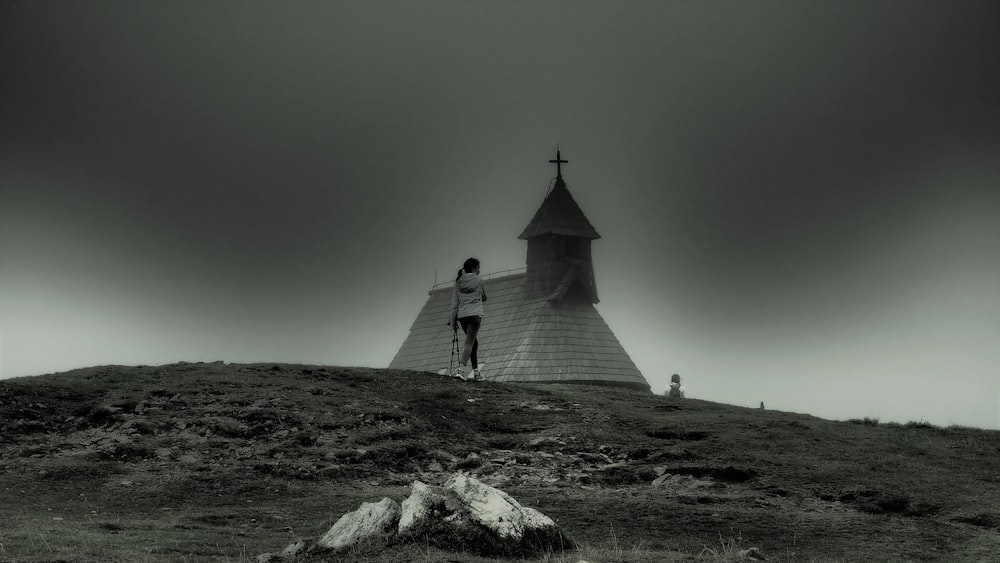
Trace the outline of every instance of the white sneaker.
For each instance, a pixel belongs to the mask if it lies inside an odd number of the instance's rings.
[[[471,379],[475,381],[482,381],[482,377],[481,372],[479,368],[475,368],[473,371],[473,374]]]
[[[463,381],[466,381],[467,379],[465,375],[465,367],[460,365],[452,375],[454,377]]]

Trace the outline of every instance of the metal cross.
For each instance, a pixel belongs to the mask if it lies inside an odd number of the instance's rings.
[[[560,152],[557,147],[557,158],[553,160],[549,160],[548,163],[557,163],[557,178],[561,178],[561,163],[568,163],[568,161],[561,159]]]

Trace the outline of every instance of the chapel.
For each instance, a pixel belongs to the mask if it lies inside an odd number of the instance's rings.
[[[526,264],[523,273],[484,277],[488,298],[479,338],[478,356],[485,381],[532,383],[578,383],[623,387],[649,392],[650,386],[595,307],[599,303],[591,250],[591,242],[601,238],[570,193],[561,173],[561,165],[567,163],[557,151],[555,163],[557,173],[554,183],[532,218],[518,238],[527,241]],[[410,329],[409,334],[390,364],[390,368],[447,373],[452,358],[453,334],[448,325],[453,287],[450,283],[430,289],[428,299]],[[459,330],[459,347],[465,339]]]

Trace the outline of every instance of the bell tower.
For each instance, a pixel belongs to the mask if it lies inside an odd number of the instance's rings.
[[[561,164],[566,163],[557,148],[556,159],[548,161],[557,165],[557,174],[554,185],[519,238],[527,241],[527,251],[525,293],[527,299],[543,298],[553,303],[598,303],[591,252],[591,242],[600,237],[571,195],[561,174]]]

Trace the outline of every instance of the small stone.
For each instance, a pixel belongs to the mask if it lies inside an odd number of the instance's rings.
[[[755,547],[751,547],[751,548],[740,550],[738,554],[739,560],[756,561],[764,561],[768,558],[763,554],[759,548]]]
[[[452,463],[457,462],[458,458],[449,452],[442,450],[435,450],[432,454],[440,460],[445,462]]]
[[[281,556],[286,558],[290,558],[294,557],[306,547],[306,544],[304,540],[299,540],[290,544],[281,552]]]

